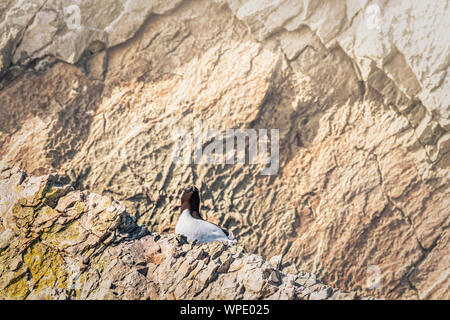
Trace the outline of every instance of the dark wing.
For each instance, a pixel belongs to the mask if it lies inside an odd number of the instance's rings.
[[[225,229],[219,226],[218,226],[225,234],[228,238],[229,235],[229,232]]]

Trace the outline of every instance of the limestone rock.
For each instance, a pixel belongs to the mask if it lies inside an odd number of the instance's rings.
[[[12,234],[9,228],[19,222],[20,230],[33,233],[75,220],[93,232],[80,242],[70,237],[78,228],[66,230],[64,246],[73,253],[88,249],[82,243],[96,244],[101,236],[106,243],[129,232],[137,234],[136,223],[162,235],[174,230],[182,185],[198,185],[202,193],[202,213],[210,220],[229,228],[247,251],[267,258],[282,254],[283,265],[310,272],[342,292],[358,291],[358,295],[386,298],[446,298],[448,283],[446,260],[448,249],[449,193],[450,143],[448,34],[450,6],[444,1],[276,1],[236,0],[162,1],[115,0],[106,7],[98,0],[64,2],[53,0],[9,0],[0,4],[0,165],[11,167],[17,165],[36,177],[55,173],[71,179],[78,193],[56,188],[68,197],[57,208],[50,202],[30,225],[34,210],[15,208],[15,215],[8,214],[17,198],[28,198],[20,190],[9,192],[0,201],[3,234],[0,247],[7,244]],[[274,176],[260,176],[263,165],[175,164],[171,155],[184,131],[193,134],[196,121],[202,121],[205,137],[209,128],[225,133],[227,129],[280,129],[280,171]],[[118,199],[131,215],[120,222],[122,233],[112,234],[107,221],[100,221],[96,228],[76,204],[89,202],[84,190]],[[209,274],[201,271],[208,258],[199,255],[195,270],[205,282],[184,282],[199,289],[215,274],[229,297],[248,297],[250,290],[240,291],[230,270],[245,270],[246,261],[222,256],[220,249],[211,248],[219,258]],[[250,287],[276,297],[292,297],[292,288],[270,293],[265,272],[257,272]],[[148,275],[165,261],[164,242],[158,244],[148,258]],[[107,198],[92,196],[98,207],[90,209],[94,217],[109,207]],[[4,171],[15,178],[0,188],[12,190],[24,179],[20,172]],[[147,267],[139,267],[126,281],[139,284]],[[317,280],[308,277],[298,280],[308,285]],[[177,249],[171,254],[181,258],[185,251]],[[122,296],[133,296],[133,292],[123,288]],[[176,291],[169,296],[182,297],[184,293]],[[39,178],[28,183],[39,187]],[[161,272],[161,279],[170,276],[170,272]],[[28,200],[33,205],[41,200],[32,198]]]
[[[445,31],[449,28],[450,9],[446,3],[432,4],[418,0],[407,2],[390,1],[384,2],[352,1],[329,2],[311,1],[266,1],[263,6],[258,0],[220,0],[229,6],[237,18],[245,22],[261,41],[282,30],[282,38],[288,36],[291,40],[286,43],[292,47],[296,40],[291,34],[306,27],[315,33],[327,48],[339,46],[352,58],[360,71],[360,76],[371,85],[376,80],[370,76],[380,68],[384,74],[393,80],[397,88],[410,98],[420,98],[426,107],[441,118],[450,119],[448,63],[440,52],[445,52],[449,39]],[[370,67],[372,61],[378,68]]]
[[[0,65],[0,74],[2,74],[10,64],[24,64],[47,55],[51,55],[69,63],[76,63],[89,50],[97,43],[102,43],[107,47],[114,47],[132,38],[149,16],[153,14],[162,14],[175,8],[182,0],[166,1],[119,0],[110,2],[106,8],[102,2],[93,0],[81,2],[61,3],[55,0],[46,1],[42,0],[28,1],[9,1],[3,9],[4,20],[0,25],[0,30],[3,36],[0,45],[1,56],[3,61]]]
[[[296,299],[303,290],[308,290],[306,286],[299,287],[295,275],[285,275],[276,269],[272,270],[272,276],[267,280],[263,275],[269,265],[259,257],[243,253],[239,250],[232,250],[220,242],[202,244],[182,244],[174,234],[159,235],[154,233],[136,231],[142,228],[137,226],[121,204],[108,197],[77,191],[59,192],[65,189],[57,178],[45,177],[39,179],[38,188],[29,182],[33,179],[17,168],[4,168],[2,172],[1,186],[16,183],[21,188],[1,189],[0,196],[14,197],[13,208],[2,211],[0,222],[5,228],[0,233],[0,299],[209,299],[262,299],[267,298]],[[241,261],[243,267],[237,274],[225,267],[236,261]],[[133,228],[123,228],[128,218],[132,220]],[[21,197],[26,194],[33,195],[33,203]],[[14,174],[20,174],[23,178],[19,183]],[[12,223],[6,223],[9,216],[13,216]],[[285,285],[280,286],[280,277],[284,279]],[[349,298],[350,294],[342,294],[342,298]],[[326,287],[328,292],[333,289]]]

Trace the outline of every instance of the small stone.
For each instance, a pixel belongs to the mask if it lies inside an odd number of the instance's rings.
[[[177,238],[177,243],[180,247],[181,246],[188,243],[187,238],[186,236],[179,234],[177,234],[176,240]]]
[[[145,268],[138,268],[137,270],[138,272],[146,277],[149,270],[149,268],[147,267],[143,267]]]
[[[189,244],[184,237],[168,234],[161,235],[151,234],[140,235],[142,227],[137,226],[133,218],[123,209],[123,205],[114,201],[109,205],[110,198],[84,192],[63,197],[63,193],[55,193],[54,199],[61,211],[47,228],[41,228],[38,234],[32,230],[26,234],[16,234],[8,229],[0,233],[0,246],[10,273],[0,278],[0,286],[4,286],[13,279],[18,291],[24,288],[28,298],[75,299],[140,299],[144,298],[209,299],[289,299],[298,298],[323,299],[342,297],[334,294],[332,290],[317,282],[313,274],[303,273],[286,275],[280,272],[281,255],[275,256],[268,262],[258,255],[245,253],[242,247],[229,248],[220,242]],[[31,272],[39,274],[40,279],[48,279],[57,284],[69,270],[70,277],[67,281],[67,290],[57,287],[41,288],[18,272],[24,272],[22,257],[16,250],[18,243],[27,249],[26,262]],[[28,218],[36,214],[47,217],[58,211],[44,204],[36,213],[34,208],[18,206],[2,215],[15,215],[18,221],[26,223]],[[128,226],[133,226],[133,233],[120,232],[123,223]],[[18,297],[11,294],[0,291],[0,298]],[[310,287],[301,287],[302,281]],[[35,193],[43,191],[36,188]]]
[[[219,241],[214,241],[216,242],[210,242],[212,243],[208,244],[208,251],[210,255],[213,260],[219,257],[221,254],[226,248],[226,247],[223,243]]]
[[[330,297],[332,293],[332,289],[328,287],[319,291],[317,291],[310,293],[309,298],[311,300],[325,300],[329,297]]]
[[[173,258],[177,258],[182,257],[186,255],[186,251],[182,250],[182,248],[174,248],[174,252],[173,250],[172,256]]]
[[[90,78],[99,80],[103,80],[106,67],[107,63],[107,56],[106,51],[102,51],[98,53],[97,53],[86,62],[86,66],[87,74],[88,72]]]
[[[239,270],[243,267],[243,263],[242,259],[236,259],[235,257],[235,259],[231,264],[229,269],[228,272],[234,272]]]
[[[296,264],[291,264],[287,266],[282,269],[282,272],[285,274],[296,274],[294,275],[298,274],[298,270],[296,266],[294,265]]]
[[[217,270],[218,273],[224,273],[228,271],[233,261],[233,259],[231,255],[230,255],[226,258],[224,258],[219,267]]]
[[[420,141],[424,144],[431,144],[435,140],[436,134],[439,130],[439,128],[438,124],[434,121],[432,119],[430,115],[428,115],[421,121],[416,130],[416,133],[419,138]]]
[[[281,283],[280,275],[278,271],[274,270],[275,271],[271,271],[273,272],[271,273],[269,278],[272,283],[277,284]]]
[[[17,271],[20,267],[22,265],[23,261],[21,256],[16,256],[18,257],[14,258],[10,265],[11,269],[11,271]]]
[[[198,252],[198,253],[196,257],[194,258],[197,260],[201,260],[207,258],[209,256],[208,252],[207,252],[202,249]]]
[[[212,262],[207,265],[207,268],[202,271],[201,271],[198,277],[198,280],[202,283],[206,285],[210,282],[215,278],[217,269],[218,269],[219,265],[214,262]]]
[[[276,269],[280,269],[282,261],[282,255],[280,254],[281,255],[276,255],[269,259],[269,261],[268,261],[271,266]]]
[[[81,196],[81,192],[77,191],[74,191],[59,199],[59,200],[55,209],[56,210],[60,212],[64,212],[71,207],[77,202],[81,202],[82,201]]]

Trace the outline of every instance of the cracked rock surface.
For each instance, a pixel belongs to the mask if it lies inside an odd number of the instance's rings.
[[[202,212],[206,218],[231,230],[245,249],[268,260],[281,254],[284,261],[316,275],[320,280],[343,291],[384,298],[448,299],[450,290],[448,228],[450,220],[449,200],[450,134],[448,58],[449,1],[295,1],[209,0],[160,1],[114,0],[106,6],[100,1],[6,0],[0,6],[0,164],[7,167],[19,166],[34,176],[58,172],[69,177],[76,189],[111,196],[121,202],[137,224],[161,234],[174,231],[182,186],[196,184],[202,195]],[[274,176],[260,176],[261,165],[174,164],[171,155],[178,141],[176,132],[193,132],[195,120],[201,120],[205,129],[280,129],[280,171]],[[371,265],[379,270],[380,286],[367,286]]]
[[[122,205],[109,197],[75,190],[62,182],[56,174],[30,178],[19,167],[1,169],[0,192],[0,293],[0,299],[308,299],[315,300],[360,298],[354,293],[346,293],[321,283],[314,275],[283,267],[281,257],[267,262],[257,255],[246,253],[242,247],[237,246],[229,247],[219,241],[205,244],[188,243],[185,237],[169,234],[161,235],[149,232],[147,228],[138,226]]]

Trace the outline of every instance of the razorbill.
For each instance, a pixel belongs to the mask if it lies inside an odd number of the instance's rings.
[[[199,190],[194,186],[185,190],[185,191],[181,198],[181,214],[175,228],[175,233],[186,236],[188,241],[196,240],[200,242],[222,241],[230,245],[237,243],[230,234],[224,229],[214,224],[204,220],[201,216],[199,211],[200,201]]]

